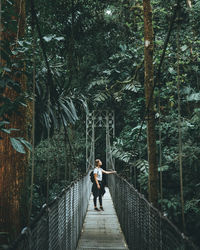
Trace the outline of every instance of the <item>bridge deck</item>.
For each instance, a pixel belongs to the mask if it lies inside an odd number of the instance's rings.
[[[104,211],[99,212],[94,210],[93,203],[93,196],[91,195],[88,208],[81,235],[78,245],[77,250],[96,250],[100,249],[105,250],[127,250],[128,248],[119,224],[118,220],[108,188],[106,188],[106,193],[103,198],[103,203]]]

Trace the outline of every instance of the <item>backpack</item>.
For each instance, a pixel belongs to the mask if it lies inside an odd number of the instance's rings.
[[[92,170],[90,174],[90,179],[93,184],[95,180],[94,176],[94,172]]]

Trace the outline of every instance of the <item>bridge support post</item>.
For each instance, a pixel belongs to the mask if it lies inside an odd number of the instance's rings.
[[[97,110],[89,113],[86,117],[86,172],[90,167],[94,166],[95,156],[95,128],[105,128],[106,130],[106,167],[113,168],[114,168],[114,160],[112,159],[111,148],[110,138],[114,138],[115,134],[115,122],[114,111],[110,110],[111,111],[105,110]]]

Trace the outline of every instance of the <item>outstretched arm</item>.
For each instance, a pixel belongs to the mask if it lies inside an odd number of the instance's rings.
[[[107,171],[103,170],[101,171],[105,174],[113,174],[117,172],[115,171]]]

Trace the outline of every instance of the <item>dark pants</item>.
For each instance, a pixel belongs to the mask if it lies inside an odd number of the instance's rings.
[[[97,205],[97,197],[94,197],[93,200],[95,208]],[[99,195],[99,201],[101,207],[102,205],[102,197],[103,196]]]
[[[96,208],[97,203],[97,199],[99,196],[99,202],[101,207],[102,205],[102,196],[104,195],[105,191],[104,184],[100,181],[99,180],[100,189],[97,188],[97,186],[96,182],[94,182],[92,188],[92,192],[94,197],[93,199],[94,205]]]

